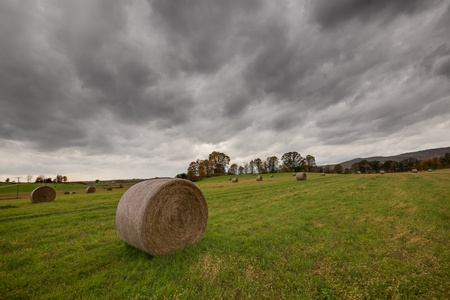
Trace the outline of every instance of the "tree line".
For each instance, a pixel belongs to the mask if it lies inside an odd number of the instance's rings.
[[[213,151],[206,159],[198,159],[190,163],[187,169],[187,173],[178,174],[176,177],[188,179],[194,181],[207,177],[223,175],[257,174],[284,172],[316,172],[317,168],[314,156],[310,155],[303,157],[297,152],[288,152],[282,155],[280,160],[277,156],[270,156],[265,159],[256,158],[239,165],[235,163],[230,164],[230,157],[224,153]]]
[[[363,173],[378,173],[382,171],[389,173],[400,172],[407,172],[416,169],[419,171],[433,169],[450,168],[450,153],[445,153],[443,156],[439,157],[430,158],[422,161],[411,157],[400,160],[402,161],[388,160],[382,163],[382,162],[375,160],[372,161],[362,160],[351,165],[351,167],[344,169],[342,165],[320,167],[319,172],[329,173],[346,174],[354,173],[358,172]]]
[[[400,161],[389,160],[384,162],[362,160],[351,165],[351,168],[345,168],[340,164],[332,166],[316,166],[315,156],[309,155],[303,158],[299,152],[289,152],[285,153],[279,158],[276,156],[270,156],[265,159],[256,158],[242,164],[230,163],[230,157],[223,152],[213,151],[206,159],[198,159],[190,163],[187,169],[187,173],[180,173],[175,177],[184,178],[194,181],[207,177],[225,175],[260,174],[268,173],[291,172],[308,172],[331,173],[343,174],[360,173],[378,173],[383,170],[388,173],[397,172],[406,172],[416,168],[419,171],[431,169],[450,168],[450,152],[440,157],[431,158],[423,161],[410,157]]]

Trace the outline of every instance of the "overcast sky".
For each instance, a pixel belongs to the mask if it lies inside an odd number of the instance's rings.
[[[313,155],[318,165],[338,163],[352,158],[379,155],[391,155],[424,149],[450,146],[450,0],[319,0],[266,1],[180,0],[155,1],[87,0],[1,0],[0,5],[0,178],[43,174],[50,177],[60,174],[68,176],[69,180],[84,180],[172,176],[185,171],[191,161],[208,157],[213,150],[230,155],[231,162],[241,164],[255,158],[280,157],[286,152],[297,151],[303,156]]]

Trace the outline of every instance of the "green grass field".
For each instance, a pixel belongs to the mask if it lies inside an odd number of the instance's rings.
[[[432,172],[373,175],[332,175],[308,174],[307,181],[296,181],[292,174],[276,174],[271,179],[267,174],[260,183],[251,175],[237,176],[240,182],[234,183],[227,180],[229,176],[212,178],[197,182],[208,202],[209,218],[207,230],[202,241],[197,245],[164,257],[152,257],[124,243],[117,235],[115,224],[116,206],[126,189],[116,189],[110,192],[100,189],[94,194],[57,195],[55,202],[32,204],[28,196],[15,200],[15,189],[9,199],[0,200],[0,299],[7,299],[221,299],[406,299],[450,299],[450,169]]]

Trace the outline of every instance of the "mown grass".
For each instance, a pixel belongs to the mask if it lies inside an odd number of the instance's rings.
[[[372,175],[332,175],[308,174],[307,181],[296,181],[292,174],[275,174],[274,179],[266,175],[260,183],[251,175],[237,176],[240,182],[232,183],[223,176],[196,182],[205,195],[209,208],[208,228],[202,241],[197,245],[165,257],[153,257],[125,244],[118,236],[115,227],[115,211],[124,190],[102,191],[92,194],[58,195],[54,202],[34,204],[28,199],[0,200],[0,232],[1,236],[0,281],[0,299],[70,299],[79,298],[122,299],[149,299],[153,298],[188,299],[236,298],[297,299],[445,299],[450,297],[450,244],[449,239],[450,169],[437,172]]]

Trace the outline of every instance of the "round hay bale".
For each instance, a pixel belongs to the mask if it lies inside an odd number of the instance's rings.
[[[432,169],[428,169],[428,172],[432,172]]]
[[[296,176],[296,173],[293,173],[293,176]]]
[[[307,178],[306,174],[303,172],[302,173],[298,173],[296,174],[296,178],[298,181],[301,180],[306,180]]]
[[[231,178],[228,178],[228,181],[231,181]]]
[[[86,189],[86,193],[95,193],[96,192],[96,188],[92,186],[91,186]]]
[[[70,194],[70,192],[69,191],[65,191],[64,194]]]
[[[56,197],[56,192],[52,187],[46,186],[40,186],[33,190],[30,196],[31,202],[34,203],[50,202],[54,200]]]
[[[325,173],[321,173],[321,176],[325,176]]]
[[[234,183],[238,182],[238,178],[233,178],[232,181]]]
[[[256,177],[256,181],[262,181],[263,179],[261,175],[260,175]]]
[[[271,175],[269,176],[272,178],[275,176]]]
[[[381,175],[385,174],[385,171],[380,171],[380,174],[383,174]]]
[[[116,223],[119,236],[127,243],[154,256],[162,256],[184,248],[189,245],[193,245],[201,241],[206,229],[208,218],[208,209],[205,197],[199,188],[190,181],[183,179],[154,179],[141,182],[128,189],[122,197],[118,205],[116,215]]]
[[[74,192],[69,193],[72,194],[76,194],[76,192],[72,191]]]
[[[419,170],[415,169],[410,170],[413,172],[411,173],[418,173],[418,171]]]
[[[112,189],[113,188],[109,187],[108,186],[107,191],[112,191]]]

